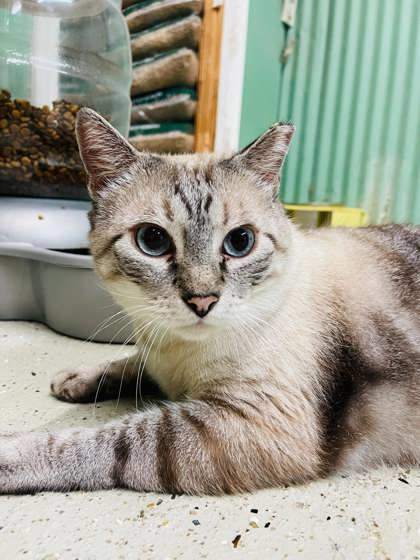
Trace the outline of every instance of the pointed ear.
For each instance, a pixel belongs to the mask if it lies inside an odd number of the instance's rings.
[[[275,190],[275,195],[277,195],[279,180],[279,174],[288,151],[291,140],[295,130],[294,124],[286,123],[277,123],[250,144],[233,156],[232,160],[235,164],[245,168],[253,172],[259,179],[261,183]]]
[[[127,170],[134,162],[139,160],[139,155],[133,147],[125,140],[123,136],[95,111],[87,108],[83,108],[78,111],[76,122],[76,135],[81,158],[88,176],[88,186],[90,193],[93,198],[108,184]]]

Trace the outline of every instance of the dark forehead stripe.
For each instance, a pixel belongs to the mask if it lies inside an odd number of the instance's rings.
[[[196,203],[195,208],[196,206],[195,221],[199,227],[203,228],[208,220],[208,216],[209,210],[213,200],[213,196],[209,193],[206,194],[198,191],[196,194],[197,198],[196,199]]]
[[[170,202],[166,199],[165,198],[163,204],[165,215],[169,221],[173,221],[174,217],[173,211]]]
[[[188,216],[191,220],[193,214],[191,202],[188,199],[184,191],[181,187],[178,181],[175,185],[175,195],[179,196],[179,197],[181,201],[184,205],[187,211],[188,215]]]
[[[224,200],[223,207],[224,212],[223,225],[225,225],[226,226],[229,220],[229,215],[227,202],[225,201]]]
[[[208,213],[211,205],[213,201],[213,196],[210,194],[212,193],[208,193],[206,199],[204,207],[204,210],[207,214]]]
[[[184,170],[182,177],[176,180],[174,190],[175,195],[179,197],[187,210],[189,219],[194,219],[200,227],[204,226],[206,221],[207,215],[213,201],[213,196],[211,192],[211,186],[207,180],[206,172],[201,170],[194,169],[192,170]]]
[[[204,171],[204,178],[209,188],[213,188],[213,167],[210,165],[206,167]]]

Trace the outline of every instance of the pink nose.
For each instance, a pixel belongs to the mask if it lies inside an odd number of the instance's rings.
[[[209,313],[211,309],[215,306],[219,299],[219,297],[215,294],[208,294],[206,295],[196,295],[188,296],[183,300],[193,312],[200,317],[203,317]]]

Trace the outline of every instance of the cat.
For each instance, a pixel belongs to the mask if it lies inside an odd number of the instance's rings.
[[[107,399],[117,395],[120,388],[136,390],[136,379],[143,369],[168,398],[106,425],[51,433],[4,434],[0,439],[0,493],[107,489],[117,487],[146,491],[197,494],[230,494],[278,486],[304,483],[340,471],[364,470],[381,464],[419,465],[420,452],[420,227],[391,225],[353,229],[299,230],[288,218],[278,199],[278,178],[295,128],[290,124],[276,124],[250,145],[229,158],[203,154],[164,156],[138,152],[96,112],[82,108],[77,118],[77,136],[93,202],[90,241],[97,272],[132,321],[139,351],[133,358],[98,367],[61,372],[52,380],[51,389],[55,397],[74,402],[91,402],[102,389]]]

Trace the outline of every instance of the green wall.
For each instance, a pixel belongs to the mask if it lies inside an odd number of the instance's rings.
[[[297,131],[283,175],[281,198],[288,203],[331,203],[365,207],[372,222],[398,221],[420,223],[420,32],[420,2],[416,0],[357,0],[299,0],[294,28],[288,28],[281,22],[282,0],[250,0],[249,23],[240,140],[241,145],[245,145],[276,120],[290,120],[296,124]]]

